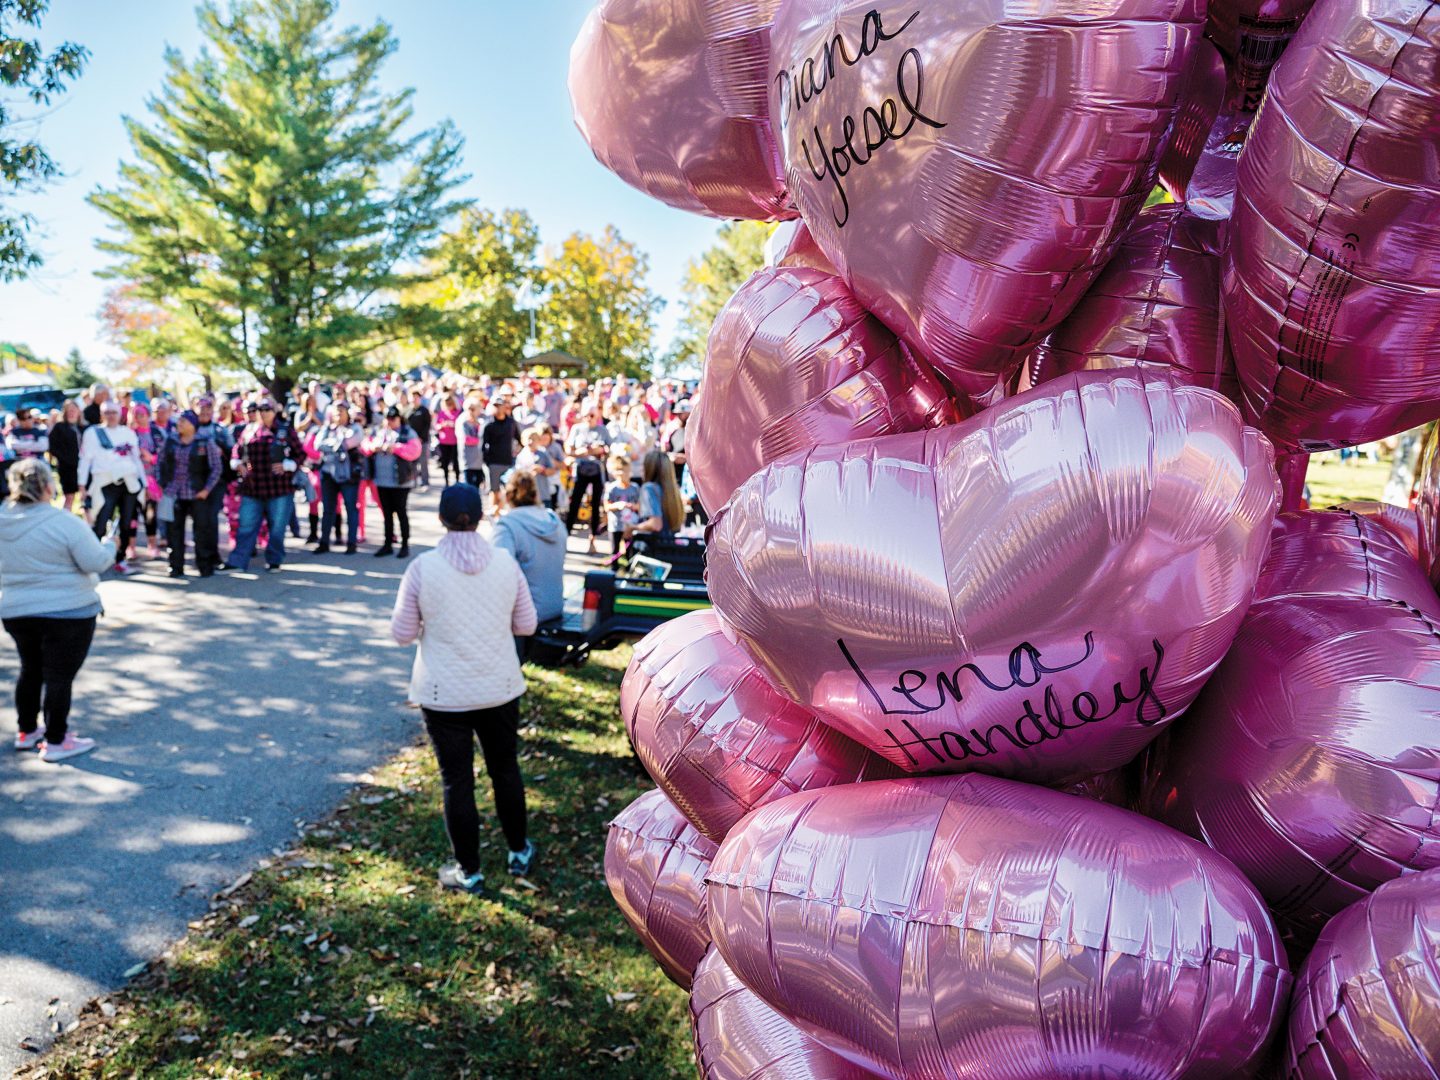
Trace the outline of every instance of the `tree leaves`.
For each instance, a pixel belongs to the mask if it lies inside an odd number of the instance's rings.
[[[457,183],[462,140],[448,122],[408,135],[412,91],[382,92],[377,72],[397,45],[386,24],[336,29],[333,0],[235,0],[223,14],[214,2],[202,4],[197,15],[208,46],[192,63],[168,51],[164,84],[149,105],[150,123],[126,120],[135,160],[122,165],[117,186],[94,193],[90,201],[111,219],[114,233],[97,245],[117,258],[107,275],[132,283],[132,295],[165,313],[142,336],[145,356],[181,356],[208,373],[246,373],[281,392],[303,377],[356,375],[365,351],[410,334],[422,312],[402,299],[406,291],[437,276],[432,254],[443,224],[465,204],[448,196]]]

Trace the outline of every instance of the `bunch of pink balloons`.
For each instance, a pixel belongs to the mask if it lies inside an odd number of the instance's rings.
[[[1440,1076],[1440,447],[1427,454],[1416,512],[1371,502],[1300,514],[1309,452],[1387,437],[1440,415],[1440,0],[1151,0],[1050,0],[1039,6],[842,0],[602,0],[576,41],[569,80],[577,124],[599,160],[629,183],[683,210],[776,222],[765,257],[714,319],[686,444],[689,472],[708,516],[706,578],[713,607],[666,623],[637,645],[620,696],[636,756],[657,786],[616,817],[606,846],[606,876],[625,917],[671,978],[688,989],[695,1055],[704,1078],[1098,1080],[1411,1078]]]

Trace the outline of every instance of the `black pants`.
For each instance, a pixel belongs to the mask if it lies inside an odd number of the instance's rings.
[[[524,850],[527,840],[527,813],[524,785],[518,762],[519,697],[497,707],[461,712],[422,710],[442,777],[444,820],[456,861],[468,875],[479,870],[479,817],[475,802],[474,741],[478,737],[493,789],[496,811],[509,848],[513,851]]]
[[[214,533],[216,519],[209,511],[208,501],[196,499],[176,499],[174,506],[174,518],[169,524],[168,541],[170,545],[169,562],[173,572],[183,571],[185,550],[185,531],[187,518],[191,521],[193,530],[196,566],[200,573],[207,575],[213,573],[218,563],[218,541]]]
[[[485,481],[485,470],[481,469],[466,469],[464,472],[464,482],[469,485],[475,487],[483,492]]]
[[[448,485],[450,481],[449,477],[453,470],[455,476],[455,482],[459,482],[461,474],[459,462],[459,451],[458,444],[438,444],[438,450],[439,462],[442,473],[443,482]]]
[[[598,537],[602,531],[603,521],[602,511],[603,483],[601,475],[597,474],[577,474],[574,479],[566,515],[566,529],[568,534],[578,519],[580,509],[588,488],[590,495],[590,529],[592,537]]]
[[[222,477],[203,502],[197,502],[193,511],[195,518],[194,535],[197,566],[214,568],[219,566],[221,561],[218,548],[219,538],[219,516],[222,509],[227,486]],[[199,521],[202,516],[206,523],[203,532]]]
[[[71,704],[73,681],[86,659],[96,628],[96,617],[59,619],[40,616],[3,619],[3,626],[15,641],[21,661],[15,691],[19,730],[26,734],[36,732],[43,705],[47,741],[56,744],[64,741]]]
[[[98,538],[103,540],[111,519],[118,510],[119,515],[118,538],[116,557],[118,561],[123,561],[134,534],[134,521],[138,497],[129,491],[123,483],[106,485],[102,489],[102,504],[93,524],[93,531]]]
[[[400,538],[403,545],[408,545],[410,534],[410,527],[408,517],[408,504],[409,488],[377,487],[377,495],[384,518],[384,542],[386,546],[392,546],[396,536],[394,521],[398,516]]]

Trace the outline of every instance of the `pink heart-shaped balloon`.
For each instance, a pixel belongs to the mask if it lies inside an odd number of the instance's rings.
[[[1147,756],[1145,810],[1206,843],[1235,863],[1265,896],[1278,920],[1304,944],[1336,913],[1399,874],[1440,866],[1440,603],[1419,567],[1384,527],[1349,511],[1282,514],[1273,548],[1257,584],[1256,599],[1227,655],[1188,714]]]
[[[840,278],[807,268],[763,268],[746,281],[721,311],[711,328],[701,389],[687,432],[686,449],[696,489],[709,512],[718,512],[736,488],[769,461],[794,451],[953,423],[958,414],[936,375],[913,357],[888,329],[862,307]]]
[[[781,695],[741,647],[727,637],[718,615],[712,609],[687,613],[656,628],[638,643],[621,687],[621,713],[638,756],[653,779],[702,834],[717,842],[751,809],[799,790],[894,776],[897,769],[823,723],[813,713]]]
[[[600,162],[624,181],[673,207],[712,216],[773,220],[795,216],[785,189],[779,151],[768,111],[768,56],[772,18],[781,0],[603,0],[585,21],[571,52],[569,86],[576,125]]]
[[[711,530],[707,574],[712,602],[784,692],[908,772],[983,770],[1054,784],[1079,780],[1125,763],[1186,708],[1224,654],[1245,612],[1268,541],[1279,490],[1270,447],[1221,396],[1149,373],[1126,371],[1066,375],[949,428],[813,450],[774,462],[742,487]]]
[[[1055,0],[1035,8],[991,3],[921,5],[897,0],[789,0],[777,15],[772,38],[772,114],[779,123],[789,187],[819,246],[864,304],[966,395],[987,400],[1036,343],[1079,299],[1151,188],[1158,158],[1201,27],[1204,7],[1196,0]]]
[[[1440,1032],[1436,1026],[1440,997],[1440,869],[1391,880],[1332,919],[1297,974],[1290,1017],[1285,1077],[1289,1080],[1394,1080],[1435,1077],[1440,1059]]]
[[[696,970],[689,1006],[697,1062],[702,1080],[869,1080],[876,1075],[840,1057],[776,1012],[749,989],[729,969],[721,955],[712,946]]]
[[[1440,229],[1440,156],[1432,151],[1440,139],[1440,20],[1430,5],[1403,0],[1319,0],[1275,68],[1240,158],[1230,251],[1223,291],[1228,332],[1249,415],[1282,449],[1312,451],[1381,438],[1440,417]]]
[[[637,798],[611,822],[605,849],[604,868],[609,889],[627,921],[672,981],[689,989],[693,972],[709,945],[704,878],[716,845],[698,833],[660,790],[653,790]]]
[[[1419,562],[1421,558],[1420,524],[1417,512],[1409,508],[1371,500],[1354,500],[1338,504],[1336,509],[1348,511],[1370,519],[1390,533],[1401,545],[1412,558]]]
[[[1037,352],[1035,383],[1044,382],[1058,374],[1139,366],[1169,372],[1182,382],[1213,389],[1238,402],[1239,386],[1226,350],[1220,314],[1220,280],[1223,260],[1224,224],[1198,218],[1179,205],[1164,203],[1141,212],[1112,259],[1073,312],[1056,328]]]
[[[1224,1080],[1251,1075],[1284,1013],[1290,982],[1280,942],[1260,897],[1235,868],[1211,851],[1144,817],[1100,803],[991,776],[896,779],[800,793],[759,809],[731,833],[714,857],[707,883],[714,945],[745,986],[832,1050],[885,1076],[907,1080],[971,1077],[999,1080],[1123,1077],[1133,1080]]]

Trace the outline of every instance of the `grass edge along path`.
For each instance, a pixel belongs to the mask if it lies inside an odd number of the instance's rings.
[[[487,888],[482,898],[440,891],[434,872],[450,856],[440,816],[440,781],[429,746],[419,743],[373,773],[331,817],[308,828],[296,844],[215,896],[210,912],[124,989],[86,1004],[79,1028],[60,1038],[52,1052],[16,1073],[23,1078],[118,1077],[658,1077],[694,1075],[685,994],[669,982],[624,922],[603,881],[603,850],[607,822],[650,784],[632,755],[618,713],[618,685],[631,650],[596,655],[579,673],[528,668],[522,759],[539,859],[531,880],[509,878],[484,770],[476,784],[488,846],[481,850]]]

